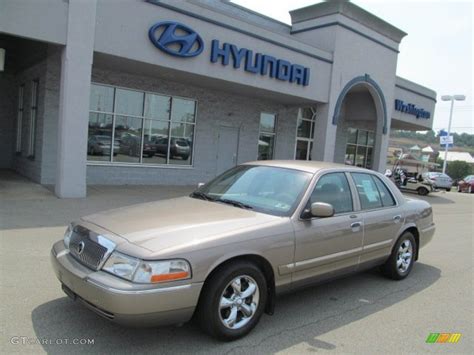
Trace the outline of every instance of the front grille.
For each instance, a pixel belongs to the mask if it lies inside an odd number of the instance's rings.
[[[70,253],[73,257],[86,266],[97,271],[101,263],[108,250],[105,246],[99,244],[91,239],[91,231],[79,225],[75,226],[71,236],[69,247]]]

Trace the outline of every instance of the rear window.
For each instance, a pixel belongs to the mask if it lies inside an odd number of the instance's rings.
[[[383,207],[382,201],[377,187],[370,174],[356,173],[352,173],[353,178],[356,185],[358,193],[361,206],[363,210],[380,208]]]
[[[352,176],[356,185],[362,210],[366,210],[394,206],[396,203],[394,198],[385,184],[377,177],[370,174],[358,173],[352,173]]]

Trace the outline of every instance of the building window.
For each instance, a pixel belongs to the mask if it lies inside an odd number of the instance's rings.
[[[261,113],[260,118],[260,127],[258,145],[258,160],[269,160],[273,159],[274,155],[274,151],[276,132],[276,115],[269,113]]]
[[[29,131],[28,150],[28,154],[27,154],[29,158],[34,158],[35,152],[36,130],[37,111],[38,95],[38,87],[39,83],[36,79],[32,82],[31,95],[31,101],[30,118]]]
[[[21,153],[22,149],[22,128],[23,122],[24,100],[24,85],[19,86],[18,97],[18,103],[17,120],[16,141],[16,151],[17,153]]]
[[[364,130],[352,128],[348,128],[348,137],[346,146],[345,163],[347,165],[354,165],[360,167],[371,169],[372,167],[373,156],[375,136],[373,131]]]
[[[161,95],[153,93],[101,85],[93,84],[91,88],[88,142],[87,152],[89,161],[97,161],[126,164],[163,165],[192,165],[192,158],[196,112],[196,101],[189,99]]]
[[[311,154],[313,145],[314,135],[314,129],[316,117],[316,109],[312,107],[308,107],[306,108],[300,108],[298,111],[297,125],[296,136],[295,159],[298,160],[311,160]]]

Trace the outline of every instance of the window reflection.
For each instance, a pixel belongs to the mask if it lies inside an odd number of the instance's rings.
[[[195,102],[189,100],[178,98],[173,98],[171,114],[171,120],[174,121],[193,123],[195,120]]]
[[[90,110],[93,111],[109,112],[113,112],[114,92],[114,88],[110,87],[95,85],[91,85],[90,102]]]
[[[311,160],[311,155],[313,143],[316,115],[316,107],[306,107],[298,109],[297,126],[296,139],[296,143],[295,160]]]
[[[144,144],[149,144],[155,152],[155,156],[143,160],[143,163],[148,164],[167,164],[168,145],[169,123],[168,121],[145,120],[144,133]]]
[[[138,116],[143,116],[143,103],[144,93],[136,91],[121,89],[116,89],[116,103],[115,112],[119,114]]]
[[[112,124],[113,120],[113,115],[102,113],[90,113],[89,118],[88,140],[87,153],[87,159],[95,161],[110,161],[111,157]],[[113,153],[115,156],[118,152],[119,147],[117,141],[114,145],[114,149]]]
[[[354,165],[359,167],[372,168],[373,148],[375,140],[373,131],[361,130],[362,129],[348,128],[348,135],[346,147],[345,164],[350,165]]]
[[[195,101],[182,98],[175,98],[168,96],[94,84],[91,87],[89,128],[88,160],[95,161],[126,163],[191,165],[194,136],[196,109]],[[113,138],[115,144],[110,144]]]
[[[113,161],[122,162],[140,162],[141,138],[141,131],[142,119],[133,117],[121,116],[116,116],[115,125],[115,140],[119,142],[119,152],[116,157],[114,157]],[[155,155],[152,152],[143,150],[143,154],[150,155]]]
[[[171,123],[171,135],[169,153],[169,157],[170,161],[174,164],[187,165],[191,165],[191,159],[193,139],[193,125],[191,125],[180,123]]]
[[[260,118],[260,133],[258,143],[258,160],[269,160],[273,159],[274,155],[274,146],[275,142],[276,130],[276,115],[269,113],[261,113]]]

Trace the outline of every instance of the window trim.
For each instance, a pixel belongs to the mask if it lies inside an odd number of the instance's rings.
[[[257,149],[256,160],[259,161],[264,161],[260,159],[259,158],[259,145],[260,137],[263,135],[272,136],[273,138],[272,156],[271,159],[265,159],[268,160],[274,160],[275,150],[277,139],[278,116],[276,112],[261,111],[259,116],[259,120],[258,123],[259,127],[257,139]],[[274,122],[274,132],[270,132],[264,131],[261,130],[261,118],[262,114],[264,114],[273,115],[275,119]]]
[[[33,160],[35,157],[36,133],[37,123],[38,110],[39,88],[39,79],[33,79],[31,89],[30,114],[29,128],[28,137],[29,135],[28,144],[27,157]]]
[[[384,185],[390,193],[392,197],[395,202],[395,204],[391,206],[383,206],[383,203],[380,194],[380,192],[375,182],[374,183],[376,187],[379,194],[380,200],[382,202],[382,206],[380,207],[373,208],[369,209],[363,209],[360,200],[359,194],[355,180],[353,176],[354,173],[359,174],[363,174],[371,176],[372,180],[373,178],[377,178],[379,177],[375,174],[368,172],[362,171],[364,172],[358,171],[349,171],[348,173],[350,176],[353,186],[355,192],[355,196],[357,197],[359,208],[356,212],[367,212],[380,210],[394,208],[399,207],[399,202],[392,191],[387,184],[384,183],[382,179],[378,178]]]
[[[199,103],[197,98],[166,94],[147,90],[143,90],[115,85],[91,81],[91,85],[104,86],[114,89],[113,111],[115,111],[116,105],[116,89],[120,89],[139,92],[144,94],[143,105],[143,116],[128,115],[118,114],[114,112],[91,110],[89,106],[88,113],[94,113],[107,114],[112,116],[112,142],[114,142],[115,136],[115,129],[116,115],[142,119],[143,121],[142,128],[145,120],[164,121],[151,118],[145,117],[145,110],[146,95],[148,94],[169,97],[170,101],[169,123],[168,134],[168,151],[166,164],[143,164],[142,161],[143,157],[140,157],[140,161],[138,163],[128,162],[119,162],[113,161],[113,149],[111,149],[111,156],[108,161],[100,161],[88,160],[86,156],[86,165],[95,166],[108,166],[129,167],[152,168],[166,168],[189,169],[193,169],[195,161],[195,150],[197,138],[198,107]],[[193,141],[191,153],[191,161],[189,165],[171,164],[169,162],[170,136],[171,124],[171,111],[173,98],[177,98],[194,102],[194,123],[181,122],[181,123],[194,125],[193,134]],[[143,149],[143,138],[142,136],[141,145],[141,149]]]
[[[296,160],[296,155],[297,151],[298,141],[304,141],[308,143],[308,146],[306,154],[306,161],[309,161],[309,157],[311,153],[312,148],[311,147],[312,143],[314,146],[314,127],[316,122],[317,116],[317,107],[313,106],[307,106],[313,113],[311,119],[306,118],[302,116],[302,111],[304,107],[299,107],[296,122],[295,137],[294,158],[292,159]],[[304,137],[298,137],[298,121],[300,118],[305,121],[310,121],[310,138]]]
[[[21,84],[18,88],[18,93],[17,116],[16,138],[15,147],[15,153],[20,154],[21,154],[22,150],[22,141],[23,127],[24,105],[24,94],[25,84]]]
[[[396,200],[392,193],[386,184],[378,177],[372,174],[370,174],[374,182],[379,193],[380,198],[382,202],[382,206],[383,208],[387,208],[392,207],[396,205]],[[377,184],[377,181],[379,181],[385,188],[388,191],[389,195],[394,203],[393,204],[389,206],[385,206],[383,200],[381,192]]]
[[[357,212],[359,207],[356,203],[356,197],[353,192],[353,187],[351,184],[352,180],[348,176],[348,172],[344,170],[335,170],[333,171],[327,171],[319,175],[314,177],[314,182],[308,186],[307,191],[308,195],[306,199],[302,205],[301,211],[299,213],[298,219],[301,221],[308,221],[315,220],[323,218],[331,218],[337,216],[351,215]],[[305,210],[307,205],[310,203],[312,194],[315,188],[321,178],[326,175],[335,173],[339,173],[344,175],[346,179],[351,197],[352,207],[352,211],[337,213],[330,217],[320,217],[302,218],[303,213]],[[357,200],[358,204],[359,202],[358,198]],[[303,197],[302,201],[305,199]]]

